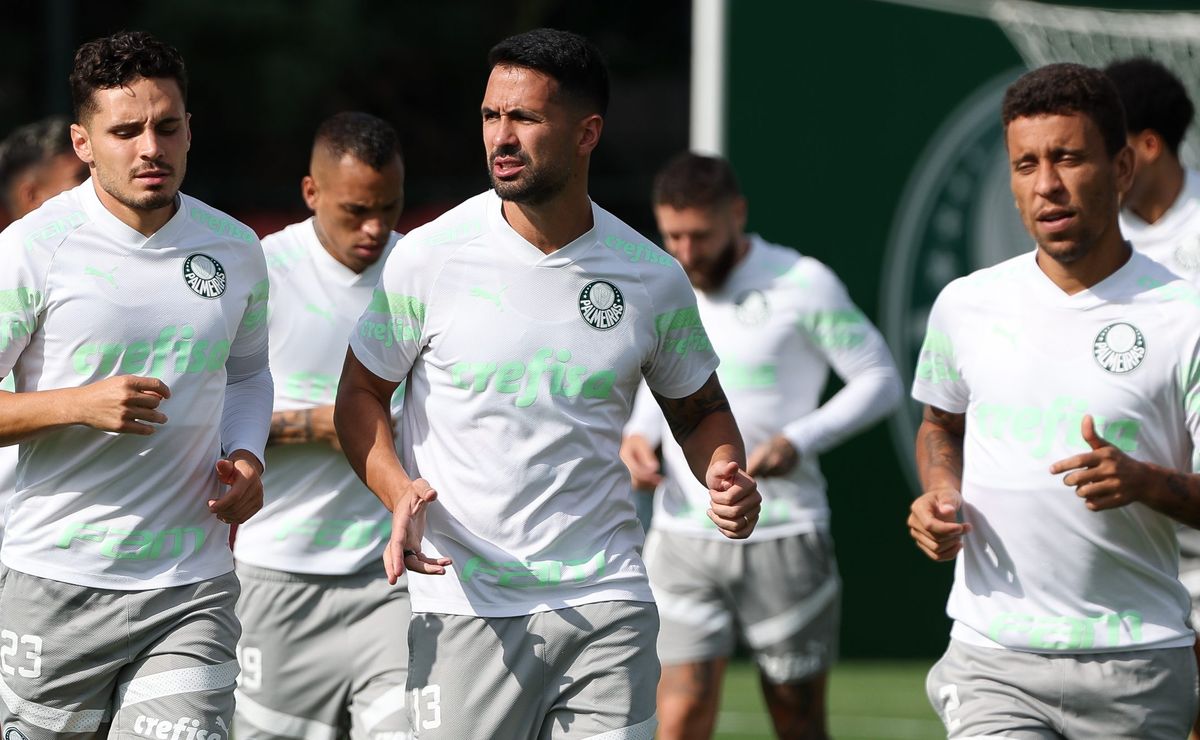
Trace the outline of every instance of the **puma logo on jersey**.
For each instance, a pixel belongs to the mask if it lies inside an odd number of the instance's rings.
[[[997,335],[1004,339],[1011,345],[1015,347],[1017,343],[1017,337],[1016,332],[999,324],[994,324],[992,327],[992,333]]]
[[[490,389],[498,393],[515,394],[514,405],[523,408],[534,405],[543,386],[542,377],[548,376],[549,395],[570,398],[574,398],[581,395],[586,398],[608,398],[616,381],[616,372],[612,370],[590,371],[586,366],[566,364],[573,358],[569,350],[542,347],[528,361],[512,360],[505,362],[459,362],[451,367],[451,382],[459,388],[481,394]]]
[[[503,311],[501,300],[503,294],[507,289],[508,286],[504,286],[498,291],[493,293],[481,287],[476,286],[470,289],[469,294],[474,297],[483,299],[493,303],[498,310]]]
[[[84,270],[84,274],[90,276],[97,277],[109,283],[113,289],[119,289],[114,274],[117,268],[113,268],[107,272],[91,266],[85,266]]]
[[[324,318],[332,324],[332,323],[336,322],[331,310],[325,309],[311,303],[307,303],[305,306],[305,310],[311,313],[315,314]]]

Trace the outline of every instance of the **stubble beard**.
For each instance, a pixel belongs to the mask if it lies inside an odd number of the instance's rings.
[[[570,167],[549,167],[535,166],[524,152],[501,149],[494,150],[488,160],[488,172],[493,189],[502,200],[528,205],[539,205],[549,201],[565,189],[570,178]],[[516,179],[510,181],[498,180],[494,173],[493,162],[497,156],[517,156],[525,167]]]
[[[737,236],[731,236],[727,244],[708,265],[687,271],[689,279],[696,289],[706,292],[713,292],[723,287],[728,280],[737,259],[738,243]]]
[[[181,168],[172,168],[171,180],[159,190],[136,195],[125,191],[122,186],[126,184],[132,185],[134,177],[132,172],[125,181],[119,181],[98,168],[94,170],[97,181],[108,194],[124,206],[135,211],[150,212],[171,206],[175,201],[183,173]]]

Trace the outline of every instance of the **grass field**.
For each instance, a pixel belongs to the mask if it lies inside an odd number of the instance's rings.
[[[838,664],[832,672],[829,703],[831,734],[835,740],[941,740],[946,737],[942,725],[930,707],[924,691],[924,677],[932,661],[925,662],[845,662]],[[722,740],[749,740],[775,737],[760,694],[757,674],[753,664],[740,660],[730,666],[726,680],[716,736]]]

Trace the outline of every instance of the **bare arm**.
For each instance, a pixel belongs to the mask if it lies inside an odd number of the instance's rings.
[[[73,425],[83,425],[104,431],[148,435],[154,432],[153,424],[164,424],[168,418],[158,409],[159,403],[171,396],[168,387],[160,379],[130,375],[114,377],[80,387],[20,393],[0,392],[0,446],[15,444],[45,432]]]
[[[916,463],[924,491],[912,504],[908,521],[910,533],[919,548],[931,559],[939,561],[952,560],[962,548],[962,536],[970,531],[970,525],[957,522],[957,514],[962,505],[961,488],[963,465],[963,441],[965,433],[965,415],[945,411],[932,406],[926,406],[916,440]]]
[[[669,399],[655,394],[673,435],[681,447],[693,473],[708,488],[712,504],[708,516],[725,536],[738,539],[750,536],[758,517],[761,501],[755,481],[745,472],[746,458],[741,436],[725,395],[714,372],[699,390],[682,399]]]
[[[299,444],[313,442],[326,442],[335,449],[341,449],[334,422],[334,405],[324,405],[312,408],[283,411],[275,411],[272,415],[268,445],[276,445]]]

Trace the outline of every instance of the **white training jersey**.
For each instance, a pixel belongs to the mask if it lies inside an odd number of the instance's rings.
[[[352,574],[372,565],[382,573],[381,556],[390,531],[391,514],[358,478],[342,453],[325,442],[271,446],[267,450],[267,467],[264,477],[265,500],[263,509],[239,528],[235,546],[236,559],[255,566],[296,573],[333,575]],[[358,274],[334,259],[320,243],[311,218],[262,239],[271,284],[270,333],[270,361],[275,384],[274,411],[287,411],[333,405],[345,355],[347,340],[370,299],[383,267],[383,258]],[[387,250],[400,238],[394,233]]]
[[[1127,208],[1120,212],[1120,225],[1122,234],[1140,252],[1163,264],[1181,276],[1194,280],[1200,279],[1200,173],[1187,169],[1182,191],[1168,210],[1154,224],[1148,224]]]
[[[635,512],[628,475],[618,456],[622,430],[642,375],[658,393],[677,399],[698,391],[718,365],[702,326],[689,283],[678,263],[602,208],[592,205],[593,229],[547,256],[517,234],[504,219],[500,197],[488,190],[404,237],[389,257],[378,288],[350,343],[357,357],[372,373],[394,382],[408,378],[402,434],[405,470],[430,482],[440,496],[428,510],[424,547],[425,553],[454,559],[445,576],[410,575],[413,611],[488,616],[514,616],[608,600],[653,601],[639,553],[644,537]]]
[[[6,507],[15,491],[16,479],[16,469],[18,454],[18,448],[15,444],[10,446],[0,447],[0,542],[2,542],[3,534],[3,528],[6,517]],[[0,380],[0,391],[14,392],[15,388],[13,377],[9,375]]]
[[[656,492],[652,527],[739,545],[828,528],[830,512],[817,456],[894,409],[902,393],[899,378],[884,339],[849,297],[841,281],[828,267],[791,249],[751,236],[749,250],[718,291],[695,291],[700,316],[721,362],[718,376],[740,428],[747,454],[781,433],[799,452],[799,463],[783,476],[758,478],[758,489],[763,498],[760,517],[751,538],[730,541],[718,531],[706,513],[711,503],[707,487],[696,480],[678,443],[674,440],[652,395],[641,389],[627,431],[663,443],[664,480]],[[832,367],[842,380],[864,385],[818,411],[820,396]]]
[[[1134,458],[1187,471],[1200,427],[1200,292],[1164,267],[1135,251],[1124,267],[1093,287],[1069,297],[1045,276],[1031,252],[954,281],[943,290],[933,306],[914,381],[913,396],[923,403],[966,416],[962,516],[974,529],[964,536],[947,610],[954,622],[952,637],[971,644],[1034,652],[1107,652],[1193,645],[1188,594],[1177,579],[1178,553],[1174,520],[1139,503],[1100,512],[1089,511],[1074,489],[1047,471],[1052,463],[1089,450],[1080,430],[1083,415],[1092,414],[1098,434]]]
[[[227,529],[206,506],[225,491],[214,470],[221,453],[221,424],[229,363],[259,371],[267,369],[267,274],[259,242],[250,229],[189,196],[179,194],[176,214],[149,239],[120,221],[101,204],[90,180],[56,197],[0,233],[0,375],[13,371],[17,393],[79,387],[121,374],[162,378],[172,394],[159,407],[169,418],[149,436],[109,433],[76,424],[39,435],[20,444],[17,492],[12,500],[0,559],[6,567],[35,576],[104,589],[137,590],[175,586],[213,578],[233,569]]]

